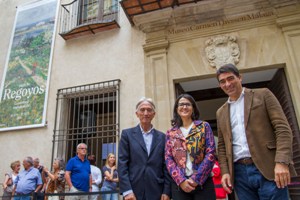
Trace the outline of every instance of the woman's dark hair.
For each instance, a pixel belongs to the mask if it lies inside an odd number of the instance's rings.
[[[172,126],[178,126],[178,127],[182,126],[183,123],[180,116],[179,116],[177,112],[178,104],[179,100],[183,98],[189,100],[192,105],[193,109],[192,120],[198,120],[200,116],[200,113],[197,105],[194,99],[191,95],[187,94],[181,94],[176,100],[174,105],[173,112],[173,119],[171,121]]]

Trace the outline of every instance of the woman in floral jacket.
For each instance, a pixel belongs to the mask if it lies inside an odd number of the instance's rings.
[[[172,191],[172,196],[174,200],[194,200],[199,199],[212,200],[216,199],[211,173],[214,163],[215,143],[213,134],[209,123],[199,120],[199,110],[193,97],[187,94],[182,94],[176,100],[173,111],[172,127],[167,131],[166,136],[165,159],[167,168],[173,180]]]

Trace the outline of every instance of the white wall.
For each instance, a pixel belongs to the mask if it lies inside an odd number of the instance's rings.
[[[144,94],[144,61],[143,52],[144,34],[131,26],[121,7],[120,10],[120,28],[103,32],[97,34],[66,41],[56,33],[52,67],[51,74],[46,119],[49,126],[42,128],[31,129],[14,131],[0,132],[0,139],[1,143],[0,154],[2,160],[0,163],[0,184],[4,179],[4,173],[10,170],[9,166],[12,161],[17,160],[22,160],[27,156],[39,157],[43,165],[50,167],[52,146],[52,140],[54,124],[56,103],[56,94],[58,89],[68,87],[116,79],[121,79],[120,92],[120,112],[121,129],[136,125],[137,121],[135,115],[135,104]],[[0,81],[2,81],[2,76],[5,65],[10,40],[17,6],[27,2],[31,2],[31,0],[1,0],[0,5],[1,9],[0,16]]]

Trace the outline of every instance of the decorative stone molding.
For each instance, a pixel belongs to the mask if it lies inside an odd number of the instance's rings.
[[[240,52],[239,47],[237,43],[237,39],[235,36],[225,35],[220,35],[222,36],[218,36],[208,39],[205,43],[205,49],[206,57],[210,65],[211,66],[218,69],[220,67],[225,64],[230,63],[235,64],[235,65],[239,63]]]
[[[276,22],[279,28],[280,27],[281,27],[283,31],[289,30],[292,28],[290,27],[299,26],[300,22],[300,5],[298,5],[296,6],[287,7],[280,9],[278,9],[277,12],[278,12]],[[296,29],[298,29],[297,27]]]
[[[145,53],[152,52],[157,50],[161,50],[164,49],[164,50],[168,48],[169,44],[168,40],[164,39],[158,39],[158,40],[146,43],[147,44],[143,45],[143,50],[144,48]]]
[[[152,98],[156,103],[157,113],[155,118],[153,122],[155,127],[160,130],[167,130],[169,125],[171,109],[170,94],[169,76],[167,58],[167,51],[168,43],[166,40],[162,40],[156,44],[151,44],[150,46],[144,47],[145,55],[145,67],[144,71],[145,79],[145,95]]]
[[[172,8],[168,8],[161,10],[147,13],[140,15],[134,16],[133,21],[135,26],[139,29],[145,33],[156,32],[156,31],[165,30],[169,25],[173,10]]]

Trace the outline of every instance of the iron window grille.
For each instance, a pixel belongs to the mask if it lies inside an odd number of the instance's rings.
[[[103,166],[108,153],[112,153],[117,154],[117,150],[119,138],[119,88],[120,80],[113,80],[104,82],[97,83],[61,89],[58,90],[57,95],[56,109],[54,129],[52,153],[52,162],[55,157],[61,157],[67,162],[70,158],[76,155],[76,148],[79,143],[86,143],[88,146],[88,154],[94,154],[96,157],[96,162],[97,166]]]

